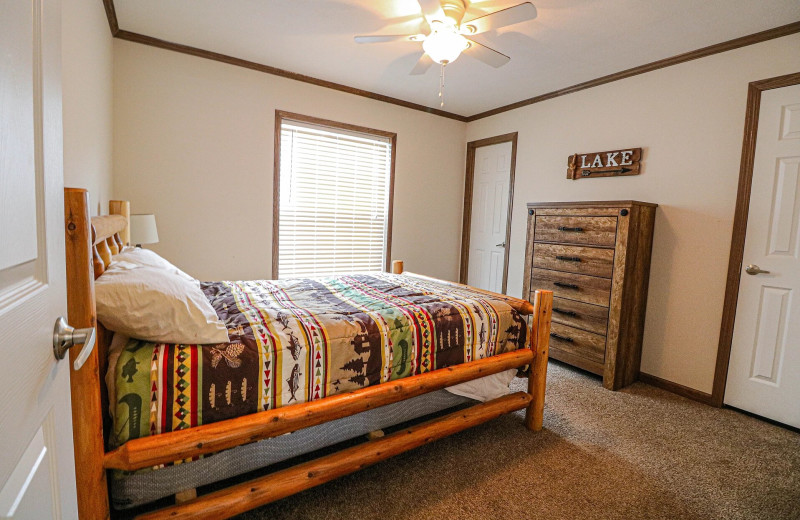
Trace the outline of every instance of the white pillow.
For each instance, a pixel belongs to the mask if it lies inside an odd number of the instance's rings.
[[[95,282],[98,319],[107,329],[146,341],[183,344],[212,344],[229,342],[226,328],[197,284],[173,272],[163,269],[117,260]]]
[[[153,251],[137,247],[126,246],[121,252],[111,258],[111,266],[116,262],[122,261],[127,262],[141,266],[151,267],[163,269],[173,273],[187,280],[195,283],[199,286],[199,281],[183,271]]]

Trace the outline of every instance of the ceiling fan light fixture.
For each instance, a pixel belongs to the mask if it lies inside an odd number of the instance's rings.
[[[448,23],[434,22],[431,27],[433,32],[423,41],[423,48],[433,61],[439,64],[449,64],[456,60],[458,57],[469,45],[468,41],[460,34],[454,25]]]

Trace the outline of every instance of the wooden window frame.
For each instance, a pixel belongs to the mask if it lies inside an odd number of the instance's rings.
[[[281,110],[275,110],[273,193],[273,223],[272,246],[272,262],[271,273],[273,279],[278,279],[280,207],[280,148],[282,124],[286,120],[328,127],[334,129],[360,133],[389,139],[391,146],[391,158],[386,229],[385,261],[384,269],[389,272],[391,260],[391,252],[393,217],[393,205],[395,173],[397,133],[386,131],[299,114]]]
[[[510,163],[508,205],[505,239],[505,255],[503,271],[503,279],[501,292],[505,294],[507,289],[511,228],[513,211],[513,201],[515,177],[518,132],[505,134],[473,141],[467,143],[465,182],[463,214],[460,268],[459,283],[467,284],[469,264],[469,252],[471,229],[474,173],[476,148],[509,142],[512,146]]]

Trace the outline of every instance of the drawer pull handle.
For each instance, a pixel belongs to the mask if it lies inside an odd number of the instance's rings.
[[[558,287],[572,289],[578,290],[579,286],[578,285],[560,282],[553,282],[553,286],[554,285]]]
[[[572,317],[577,317],[578,315],[579,314],[573,311],[561,309],[554,307],[553,309],[552,307],[552,312]]]
[[[567,342],[572,343],[575,341],[572,338],[564,336],[554,333],[550,333],[550,336],[556,339]]]
[[[558,260],[572,262],[582,262],[582,259],[579,257],[574,257],[557,255],[556,258]]]
[[[571,227],[559,226],[558,229],[559,231],[568,232],[582,232],[584,231],[582,227]]]

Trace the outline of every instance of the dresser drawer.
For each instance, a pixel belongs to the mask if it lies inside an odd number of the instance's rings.
[[[603,248],[541,243],[534,243],[533,266],[537,268],[542,268],[611,278],[613,271],[614,250]]]
[[[554,322],[551,327],[550,342],[550,347],[599,363],[604,363],[605,355],[606,336],[592,333]]]
[[[574,327],[598,334],[605,335],[607,330],[609,308],[579,302],[562,298],[554,298],[552,314],[552,321]]]
[[[531,296],[536,289],[553,290],[554,296],[604,306],[609,306],[611,287],[611,279],[562,272],[545,269],[533,268],[531,272]]]
[[[593,217],[571,216],[536,216],[534,241],[541,241],[614,247],[616,239],[617,217]]]

